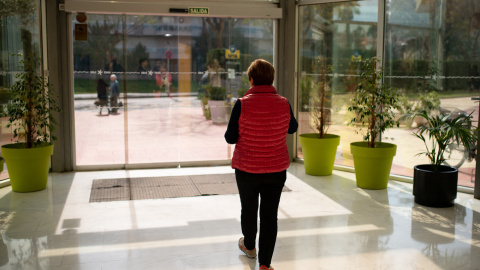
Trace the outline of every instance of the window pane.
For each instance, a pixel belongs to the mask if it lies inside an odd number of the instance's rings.
[[[476,11],[480,5],[480,1],[469,1],[465,0],[453,1],[433,1],[393,0],[388,2],[386,9],[385,66],[387,81],[404,93],[403,110],[410,107],[414,110],[426,109],[433,114],[452,111],[469,114],[475,110],[472,120],[477,121],[479,104],[470,99],[478,96],[480,87],[479,58],[479,40],[480,18]],[[424,156],[415,156],[426,149],[419,139],[409,135],[417,126],[425,124],[417,119],[410,123],[404,123],[400,128],[389,131],[384,136],[395,138],[398,148],[391,173],[409,176],[413,176],[413,166],[420,164],[428,164],[429,160]],[[445,155],[448,164],[459,167],[459,185],[466,186],[473,186],[475,166],[475,160],[471,152],[454,149]]]
[[[41,42],[39,13],[40,15],[39,5],[38,1],[10,1],[1,4],[0,21],[0,108],[3,109],[5,104],[9,102],[8,93],[8,88],[16,82],[15,75],[22,71],[20,62],[25,55],[32,55],[35,57],[41,57]],[[8,117],[2,117],[0,131],[0,145],[11,143],[13,138],[12,133],[12,129],[6,127]],[[5,170],[0,176],[0,180],[9,177]],[[20,54],[23,56],[13,55],[13,54]]]
[[[353,161],[349,147],[351,142],[362,140],[361,136],[355,133],[355,127],[345,125],[354,117],[347,109],[356,85],[357,68],[353,60],[369,58],[376,55],[378,1],[368,1],[357,1],[301,6],[299,12],[299,46],[300,50],[299,63],[300,68],[298,89],[299,127],[297,134],[316,132],[312,127],[313,121],[310,111],[315,101],[312,90],[316,87],[321,75],[319,71],[322,59],[333,68],[333,72],[328,72],[327,77],[331,82],[331,95],[327,95],[326,102],[330,107],[330,126],[328,133],[336,134],[341,136],[341,142],[337,154],[335,164],[353,166]],[[297,156],[302,157],[301,145],[297,143],[298,147]]]

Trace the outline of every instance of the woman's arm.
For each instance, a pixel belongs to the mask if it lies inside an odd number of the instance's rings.
[[[288,134],[292,134],[296,132],[298,128],[298,123],[294,116],[292,109],[289,103],[290,109],[290,121],[289,125]]]
[[[241,110],[241,104],[240,100],[237,100],[232,110],[231,116],[224,136],[227,143],[231,144],[235,144],[238,140],[239,136],[239,121]]]

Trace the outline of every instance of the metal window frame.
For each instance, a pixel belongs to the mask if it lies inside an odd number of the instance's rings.
[[[74,89],[74,78],[73,73],[74,69],[73,66],[74,62],[73,57],[73,33],[72,26],[73,28],[72,19],[72,14],[67,12],[67,25],[68,49],[67,47],[68,53],[68,70],[69,82],[68,89],[71,93],[69,101],[69,108],[71,117],[70,120],[72,124],[70,126],[71,142],[71,155],[72,165],[73,171],[77,171],[78,167],[77,165],[76,152],[77,154],[76,148],[76,144],[75,121],[75,112]]]
[[[297,4],[298,6],[309,5],[322,4],[329,3],[346,2],[351,2],[355,0],[298,0]]]
[[[48,59],[47,41],[47,37],[46,16],[46,5],[45,0],[41,0],[40,3],[40,8],[41,28],[41,47],[43,63],[42,62],[43,68],[43,70],[46,71],[44,75],[48,78],[48,63],[47,59]]]
[[[269,1],[250,0],[248,1],[201,1],[183,1],[185,0],[169,1],[139,0],[120,0],[114,1],[92,0],[65,0],[65,11],[70,13],[75,12],[81,12],[107,14],[126,14],[149,15],[193,16],[199,15],[191,15],[184,13],[174,13],[170,12],[170,8],[183,9],[191,7],[200,7],[209,8],[209,14],[201,17],[231,17],[254,18],[263,18],[280,19],[282,16],[282,10],[276,3]]]

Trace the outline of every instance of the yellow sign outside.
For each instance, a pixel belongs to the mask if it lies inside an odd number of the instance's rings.
[[[357,61],[355,60],[360,61],[362,60],[362,56],[360,55],[357,56],[353,55],[351,57],[351,61]]]
[[[209,8],[202,8],[198,7],[194,7],[192,8],[188,8],[188,14],[197,15],[208,15],[209,13]]]
[[[240,59],[240,50],[236,50],[233,54],[230,50],[226,49],[228,50],[225,50],[225,58],[228,59]]]

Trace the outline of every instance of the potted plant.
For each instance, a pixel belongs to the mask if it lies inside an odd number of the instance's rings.
[[[226,105],[226,89],[223,87],[210,86],[207,88],[208,96],[209,96],[208,105],[210,110],[212,122],[215,124],[223,124],[228,122],[227,116]]]
[[[331,111],[328,105],[331,95],[331,79],[327,79],[326,73],[333,69],[325,65],[325,60],[323,57],[317,60],[317,64],[320,63],[317,70],[321,76],[320,80],[313,85],[311,93],[311,97],[313,101],[310,107],[311,116],[314,121],[314,126],[318,133],[305,133],[299,135],[299,141],[302,148],[305,170],[305,174],[323,176],[332,174],[337,148],[340,142],[340,136],[333,134],[327,134],[330,123]]]
[[[419,127],[413,134],[423,142],[427,150],[418,154],[427,156],[431,163],[414,166],[413,193],[416,203],[427,206],[436,207],[447,207],[452,206],[457,195],[458,171],[456,168],[441,164],[446,160],[444,155],[446,148],[453,144],[462,145],[469,152],[475,145],[477,138],[477,130],[471,126],[471,121],[472,113],[468,114],[459,114],[452,112],[447,114],[431,115],[424,111],[407,114],[400,119],[402,120],[417,117],[423,118],[428,124]]]
[[[24,142],[18,142],[1,146],[2,154],[5,159],[9,173],[12,190],[18,192],[29,192],[41,190],[46,188],[51,156],[53,153],[53,142],[57,138],[51,133],[55,130],[56,122],[52,112],[60,112],[60,109],[52,95],[53,89],[52,85],[42,76],[38,73],[40,59],[30,56],[21,61],[24,71],[16,75],[17,80],[10,88],[10,102],[7,106],[6,115],[9,117],[7,127],[13,127],[13,138],[22,139]]]
[[[378,68],[377,65],[380,61],[375,57],[361,61],[361,72],[359,80],[352,103],[348,110],[356,113],[356,117],[351,120],[350,124],[357,125],[357,123],[360,130],[356,133],[362,133],[366,127],[366,131],[363,135],[364,141],[350,143],[350,149],[353,156],[357,186],[362,188],[371,189],[383,189],[387,187],[389,177],[393,158],[396,153],[396,145],[391,143],[381,142],[380,136],[386,129],[400,125],[395,119],[394,109],[397,105],[400,94],[391,87],[382,82],[383,72],[383,68]]]

